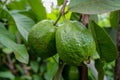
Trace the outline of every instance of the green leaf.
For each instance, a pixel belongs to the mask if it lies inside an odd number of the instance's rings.
[[[115,12],[111,12],[110,15],[110,21],[111,27],[116,28],[118,27],[118,23],[119,15],[119,11],[113,11]]]
[[[13,51],[11,49],[7,48],[3,48],[2,51],[7,54],[11,54]]]
[[[36,73],[38,72],[39,67],[39,63],[36,61],[31,61],[30,65],[31,65],[32,70]]]
[[[22,67],[20,66],[22,65],[16,64],[15,63],[16,68],[19,72],[19,73],[23,75],[24,73],[24,71]]]
[[[10,10],[25,10],[26,8],[26,0],[17,0],[15,1],[11,1],[11,2],[7,4],[7,8]]]
[[[27,41],[29,31],[34,24],[35,24],[33,20],[30,18],[21,14],[18,14],[17,11],[14,11],[10,12],[6,10],[1,7],[0,8],[0,19],[5,18],[9,20],[7,21],[10,21],[11,23],[11,21],[14,22],[15,26],[16,25],[18,30],[25,40]],[[12,24],[13,24],[13,23],[12,23]]]
[[[6,19],[10,22],[9,23],[14,20],[12,18],[12,17],[7,10],[3,9],[0,5],[0,20],[2,19]]]
[[[96,14],[94,15],[95,14],[91,15],[90,16],[89,20],[91,20],[95,22],[96,23],[98,23],[98,16]]]
[[[29,60],[29,56],[26,49],[24,45],[17,44],[13,41],[3,34],[0,34],[0,43],[7,47],[8,48],[9,48],[14,51],[15,56],[17,60],[23,63],[26,63],[27,64]]]
[[[64,0],[57,0],[59,6],[63,4]]]
[[[15,56],[18,61],[22,62],[27,64],[29,59],[29,56],[26,49],[24,45],[17,44],[10,39],[4,35],[0,34],[0,42],[5,46],[8,48],[9,48],[14,51]]]
[[[3,71],[5,72],[0,72],[0,77],[3,78],[7,78],[12,80],[16,77],[9,71]]]
[[[117,51],[117,49],[115,45],[108,34],[106,33],[104,29],[98,26],[95,22],[91,21],[90,23],[90,27],[95,41],[96,42],[97,50],[99,54],[101,59],[107,61],[105,62],[110,62],[116,59],[118,54]]]
[[[13,18],[16,25],[19,31],[26,41],[27,41],[28,37],[28,34],[33,25],[35,24],[33,20],[30,18],[26,16],[19,14],[15,12],[12,12],[10,13]]]
[[[32,76],[30,75],[23,75],[21,78],[24,80],[32,80]]]
[[[105,31],[109,34],[115,45],[116,44],[117,44],[116,38],[117,40],[117,34],[116,36],[117,32],[117,29],[116,29],[112,27],[104,27]]]
[[[15,41],[15,34],[14,36],[11,32],[7,31],[7,30],[1,22],[0,23],[0,34],[3,34],[7,36],[11,39]]]
[[[80,14],[78,13],[74,13],[74,11],[71,15],[70,20],[79,20],[80,16]]]
[[[104,79],[104,75],[105,73],[103,68],[104,66],[104,61],[103,61],[99,59],[95,60],[95,66],[98,72],[98,80],[103,80]]]
[[[33,12],[35,13],[36,17],[38,20],[39,21],[43,19],[46,19],[46,12],[45,8],[42,3],[42,0],[28,0],[28,2]]]
[[[28,64],[29,59],[29,55],[28,54],[25,46],[23,45],[18,45],[17,43],[16,48],[14,51],[15,56],[17,60],[23,63]]]
[[[44,80],[39,76],[41,75],[33,75],[33,80]]]
[[[49,62],[47,64],[47,71],[45,73],[45,79],[48,80],[53,80],[53,78],[55,74],[57,71],[58,67],[58,63],[57,63],[52,59],[54,58],[49,58]],[[57,59],[57,56],[56,57]]]
[[[70,0],[69,9],[70,11],[75,12],[87,14],[97,14],[102,13],[109,12],[113,11],[118,10],[120,9],[120,0]]]

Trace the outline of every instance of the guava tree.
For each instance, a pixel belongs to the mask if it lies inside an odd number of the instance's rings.
[[[0,80],[114,80],[120,80],[120,10],[120,1],[118,0],[61,0],[57,0],[57,4],[55,9],[52,2],[45,2],[48,0],[1,0],[0,3]],[[45,4],[51,4],[50,9],[52,10],[49,14],[46,9],[47,9]]]

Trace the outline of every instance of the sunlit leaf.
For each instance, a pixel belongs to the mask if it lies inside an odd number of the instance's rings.
[[[69,9],[70,11],[75,12],[87,14],[96,14],[108,12],[118,10],[120,9],[120,0],[70,0]]]
[[[46,18],[46,11],[44,6],[43,5],[42,0],[28,0],[28,2],[32,10],[35,14],[37,19],[38,19],[38,21]]]
[[[15,1],[11,1],[11,2],[7,4],[7,8],[10,10],[22,10],[26,9],[26,0],[13,0]]]
[[[18,30],[26,41],[27,41],[28,35],[28,33],[32,26],[35,24],[33,20],[30,18],[21,14],[17,13],[17,11],[14,11],[10,12],[6,10],[1,7],[0,8],[0,19],[3,18],[9,19],[7,20],[9,21],[13,21],[15,25],[16,25]]]
[[[28,37],[28,35],[29,31],[34,24],[35,24],[33,20],[26,16],[13,12],[11,12],[11,16],[12,16],[17,27],[19,31],[26,41],[27,41]]]

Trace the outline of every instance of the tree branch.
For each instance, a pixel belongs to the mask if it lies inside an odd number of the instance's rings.
[[[62,15],[64,15],[65,8],[68,1],[69,0],[64,0],[63,6],[62,7],[60,11],[60,13],[57,19],[53,25],[56,25],[59,20],[60,19]]]
[[[80,80],[88,80],[88,68],[84,63],[83,65],[79,67],[80,76]]]
[[[26,64],[20,63],[24,72],[25,75],[29,75],[29,70],[28,72],[29,68],[29,66],[28,68]],[[16,36],[16,40],[18,44],[21,44],[21,41],[19,33],[17,31]]]
[[[29,67],[27,67],[26,64],[22,63],[21,64],[22,68],[24,72],[24,75],[29,75],[29,71],[27,71],[31,68]]]
[[[61,74],[65,65],[65,63],[61,60],[59,58],[59,66],[57,71],[55,75],[53,80],[60,80]]]
[[[82,14],[81,19],[81,21],[83,24],[84,25],[87,27],[89,22],[89,15],[87,14]]]
[[[83,64],[83,65],[79,67],[80,76],[80,80],[88,80],[88,68],[86,64]],[[84,25],[87,27],[88,27],[89,19],[89,15],[87,14],[84,14],[80,15],[80,20],[83,24]],[[90,63],[90,57],[88,57],[88,63]]]
[[[117,42],[118,54],[118,58],[116,59],[115,66],[114,76],[114,80],[120,80],[120,10],[119,12],[119,16],[118,23],[118,27],[117,38]]]
[[[15,74],[16,74],[16,70],[12,61],[9,54],[7,54],[6,57],[8,62],[8,66],[12,73]]]

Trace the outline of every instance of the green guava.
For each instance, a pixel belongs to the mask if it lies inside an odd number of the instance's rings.
[[[65,65],[63,70],[62,75],[64,79],[65,80],[80,80],[80,75],[78,67],[75,66]]]
[[[80,66],[81,65],[83,61],[87,61],[88,59],[88,57],[93,56],[96,52],[96,48],[95,43],[93,39],[92,35],[89,29],[88,29],[81,23],[77,21],[67,21],[65,22],[57,28],[56,35],[56,43],[57,51],[61,59],[66,63],[70,65]]]
[[[55,33],[56,29],[54,25],[53,27],[53,22],[50,20],[44,20],[39,22],[34,26],[33,27],[29,33],[28,37],[28,41],[30,48],[34,53],[34,55],[38,56],[44,59],[48,58],[54,55],[55,53],[56,55],[56,48],[55,37]]]

